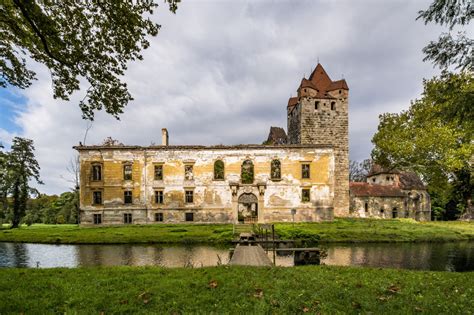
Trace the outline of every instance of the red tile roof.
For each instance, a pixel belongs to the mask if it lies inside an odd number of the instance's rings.
[[[331,96],[326,92],[341,89],[349,90],[347,83],[344,79],[336,81],[332,81],[324,69],[322,65],[318,63],[318,64],[310,76],[309,79],[303,78],[298,89],[299,90],[302,88],[312,88],[318,92],[315,98],[335,98]]]
[[[350,182],[350,194],[354,196],[363,197],[404,197],[405,195],[399,187],[386,185],[372,184],[364,182]]]
[[[298,97],[291,97],[290,99],[289,97],[288,104],[288,108],[293,106],[297,105],[298,101]]]

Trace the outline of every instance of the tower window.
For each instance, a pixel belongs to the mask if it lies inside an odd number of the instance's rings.
[[[365,210],[365,212],[368,212],[368,203],[366,202],[364,206]]]
[[[333,100],[333,102],[331,102],[331,110],[335,110],[336,106],[336,104]]]
[[[315,110],[318,110],[319,108],[319,101],[315,101],[315,105],[314,103],[315,107]]]
[[[305,94],[307,90],[305,88],[304,90]]]
[[[339,94],[343,93],[342,92],[342,90],[339,90]]]

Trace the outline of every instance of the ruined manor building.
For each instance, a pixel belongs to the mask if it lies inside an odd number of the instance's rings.
[[[124,145],[110,139],[101,145],[91,146],[75,146],[80,155],[80,194],[81,224],[176,223],[188,222],[209,223],[266,222],[306,222],[330,220],[335,216],[377,216],[376,211],[366,212],[350,206],[348,170],[348,109],[349,89],[345,80],[332,81],[319,63],[308,79],[303,78],[295,96],[289,99],[287,110],[288,134],[281,128],[272,126],[268,138],[263,145],[232,145],[226,146],[170,145],[168,131],[162,129],[162,145],[146,146],[132,146]]]

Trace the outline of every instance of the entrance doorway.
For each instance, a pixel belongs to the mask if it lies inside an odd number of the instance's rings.
[[[258,198],[254,194],[250,193],[244,193],[239,197],[238,202],[238,219],[239,223],[256,223],[258,220]]]

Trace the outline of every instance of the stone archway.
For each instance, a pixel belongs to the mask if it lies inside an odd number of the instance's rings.
[[[242,223],[253,223],[258,221],[258,200],[257,196],[252,193],[244,193],[239,196],[238,201],[238,221]]]

